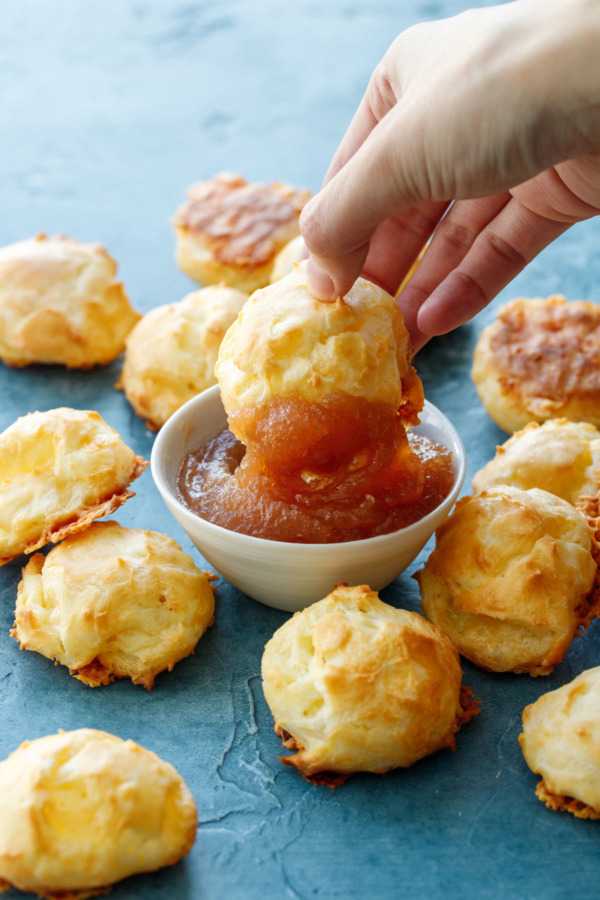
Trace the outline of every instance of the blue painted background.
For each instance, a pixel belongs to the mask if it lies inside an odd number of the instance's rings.
[[[537,779],[526,767],[517,742],[523,706],[600,661],[600,630],[596,627],[574,643],[563,663],[547,678],[491,675],[464,663],[465,680],[482,700],[483,712],[457,735],[457,752],[444,751],[389,777],[357,776],[336,791],[311,786],[277,761],[281,748],[260,690],[261,648],[286,615],[253,602],[225,583],[219,583],[216,623],[199,644],[196,655],[159,677],[152,694],[126,681],[92,691],[35,653],[21,652],[9,635],[22,559],[0,569],[0,758],[24,740],[62,729],[93,726],[135,739],[173,763],[190,785],[198,805],[200,822],[195,846],[186,861],[154,875],[131,878],[113,890],[114,900],[264,900],[270,898],[460,898],[528,900],[599,896],[600,824],[549,811],[533,796]],[[283,180],[315,190],[365,88],[370,72],[396,33],[413,23],[461,11],[461,1],[229,0],[190,2],[159,0],[5,0],[0,6],[0,245],[43,231],[103,242],[116,258],[132,302],[141,311],[181,298],[193,285],[175,268],[170,217],[189,184],[225,169],[242,172],[251,180]],[[427,397],[455,421],[467,448],[470,478],[504,437],[480,406],[469,378],[471,354],[479,330],[493,318],[499,301],[560,291],[570,298],[600,300],[600,222],[579,225],[547,250],[474,323],[429,344],[416,359]],[[121,363],[81,374],[54,367],[11,370],[0,366],[0,428],[29,411],[63,405],[96,409],[136,451],[149,458],[153,437],[114,386]],[[168,517],[147,470],[134,487],[137,493],[116,516],[123,525],[166,531],[202,562],[180,528]],[[390,603],[418,610],[418,592],[412,576],[432,547],[428,546],[415,565],[381,595]]]

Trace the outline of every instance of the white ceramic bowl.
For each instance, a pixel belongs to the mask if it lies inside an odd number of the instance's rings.
[[[452,423],[434,406],[426,401],[421,424],[414,430],[451,449],[454,462],[454,481],[450,493],[436,509],[415,523],[392,533],[357,541],[329,544],[299,544],[273,541],[233,532],[202,519],[187,508],[176,496],[176,480],[183,458],[221,431],[228,424],[217,385],[205,391],[186,403],[163,426],[155,441],[151,458],[152,474],[157,487],[170,512],[184,529],[204,558],[227,580],[251,597],[269,606],[288,611],[296,611],[324,597],[339,583],[368,584],[373,590],[381,590],[411,563],[449,512],[458,495],[465,476],[466,460],[463,444]]]

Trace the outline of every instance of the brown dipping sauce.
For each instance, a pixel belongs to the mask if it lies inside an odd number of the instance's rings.
[[[247,448],[227,429],[184,458],[177,480],[177,496],[190,509],[201,517],[228,530],[277,541],[301,543],[331,543],[358,540],[392,532],[411,524],[435,509],[450,492],[454,478],[451,451],[423,436],[405,432],[403,426],[387,423],[371,408],[356,407],[355,414],[361,414],[361,448],[355,453],[356,429],[349,429],[341,444],[341,419],[326,444],[314,441],[314,409],[311,418],[311,453],[298,454],[292,443],[298,440],[298,403],[292,411],[288,402],[270,410],[268,432],[278,436],[268,449],[258,441]],[[282,431],[288,421],[296,426],[287,437]],[[329,408],[326,419],[330,422],[336,419]],[[292,449],[296,465],[290,463]],[[296,464],[302,456],[303,466]],[[324,446],[334,449],[326,453]]]

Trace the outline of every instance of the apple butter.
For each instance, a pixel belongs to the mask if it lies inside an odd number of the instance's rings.
[[[454,478],[451,451],[422,436],[406,432],[399,417],[386,405],[335,393],[318,403],[295,398],[279,398],[265,405],[243,410],[243,433],[249,437],[246,447],[227,429],[184,458],[178,477],[178,494],[183,503],[201,517],[230,530],[276,541],[311,543],[346,542],[388,533],[409,525],[433,510],[449,494]],[[230,425],[236,430],[236,413],[230,416]]]

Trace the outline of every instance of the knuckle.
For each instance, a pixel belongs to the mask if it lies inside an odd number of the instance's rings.
[[[467,321],[475,311],[482,309],[489,303],[489,298],[484,288],[476,278],[466,272],[457,270],[454,275],[457,281],[458,287],[457,294],[462,296],[462,303],[460,304],[461,316],[462,321]]]
[[[367,89],[366,95],[369,106],[377,121],[381,121],[384,117],[395,104],[397,99],[395,90],[391,81],[388,66],[385,57],[376,67],[370,79]]]
[[[476,238],[476,233],[465,226],[448,221],[444,224],[443,222],[440,231],[440,236],[453,248],[459,251],[463,255],[470,249]]]
[[[486,231],[484,235],[489,247],[494,255],[501,258],[503,262],[508,264],[513,269],[521,270],[527,264],[528,260],[515,246],[499,235],[491,231]]]
[[[437,217],[433,214],[428,213],[417,207],[413,207],[403,212],[402,219],[403,229],[409,234],[424,243],[431,235],[434,230],[437,223]]]

